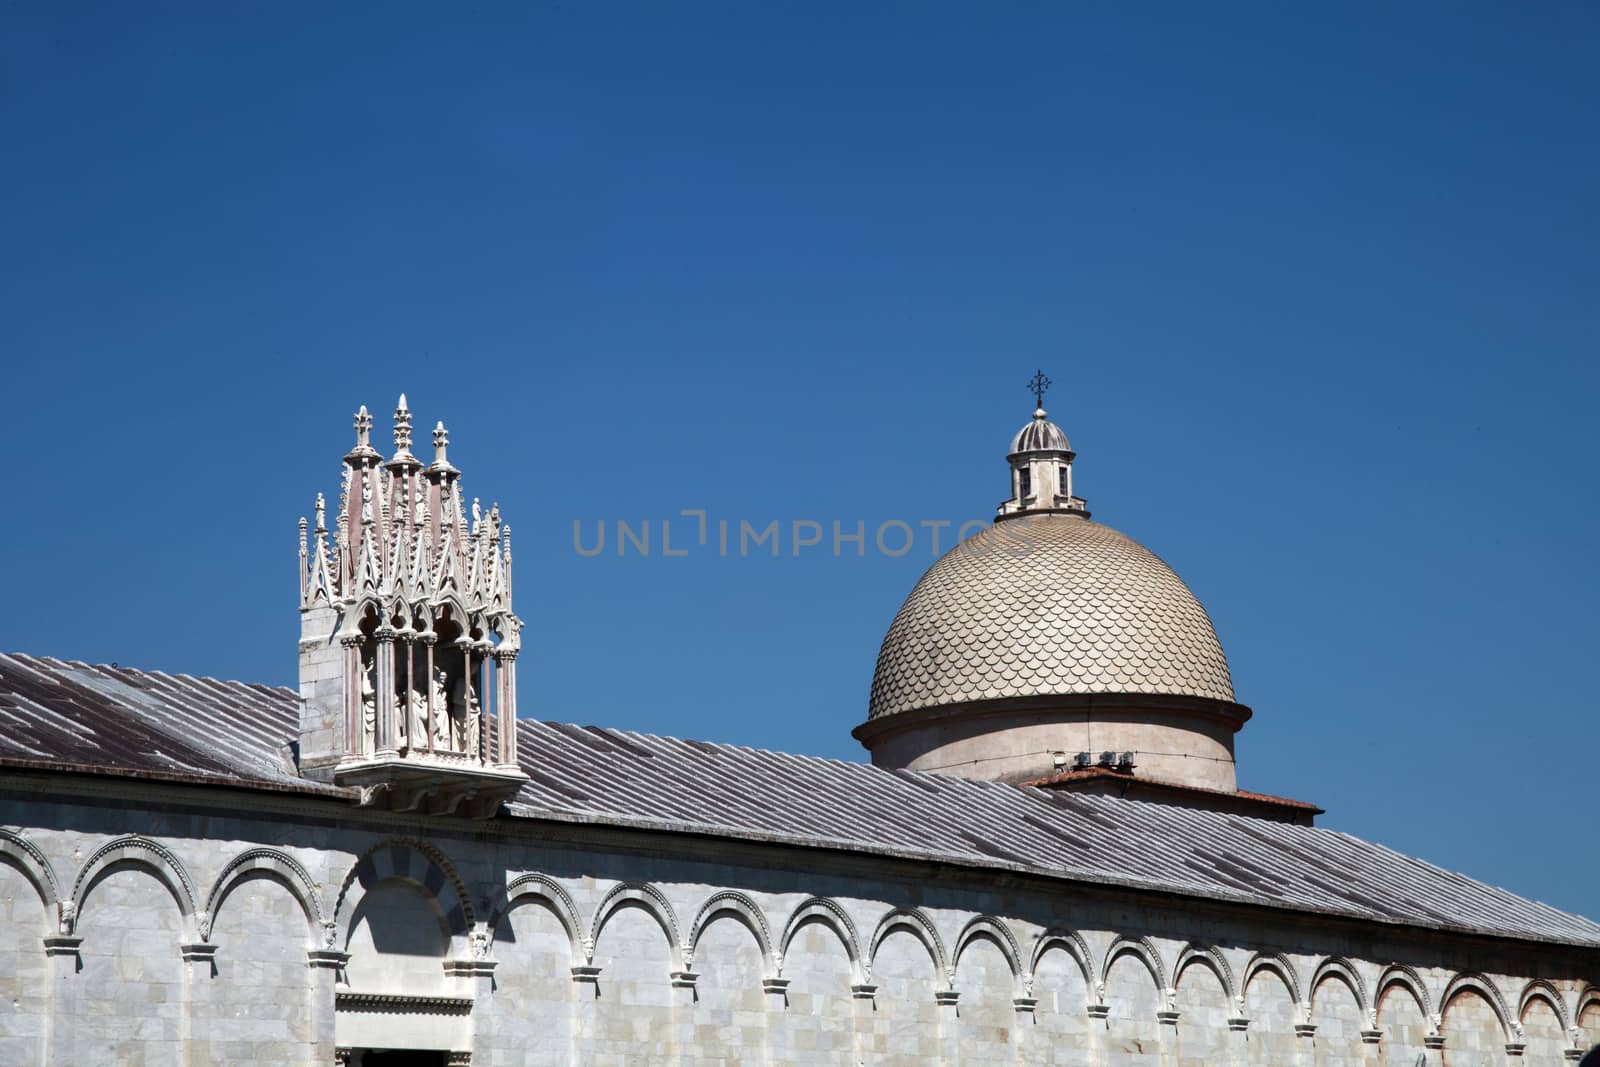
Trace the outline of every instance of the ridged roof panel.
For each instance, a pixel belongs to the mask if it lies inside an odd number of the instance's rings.
[[[1336,831],[1208,810],[1106,796],[1076,794],[668,737],[523,719],[518,723],[520,766],[530,777],[509,808],[516,817],[700,835],[1029,873],[1039,876],[1355,918],[1363,921],[1600,947],[1600,924]],[[299,718],[294,690],[18,655],[0,655],[0,766],[106,773],[238,788],[319,793],[328,804],[354,805],[357,793],[298,779],[285,758]]]
[[[1009,518],[961,543],[933,565],[905,600],[882,644],[871,689],[869,715],[873,719],[915,709],[1005,697],[1098,693],[1172,694],[1234,701],[1227,661],[1204,608],[1177,575],[1151,551],[1117,531],[1077,515],[1054,513]]]

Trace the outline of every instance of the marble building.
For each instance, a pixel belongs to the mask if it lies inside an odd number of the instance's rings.
[[[1253,712],[1236,699],[1222,646],[1198,598],[1154,553],[1093,518],[1072,482],[1073,449],[1041,404],[1007,449],[1008,491],[993,525],[936,561],[896,614],[880,651],[865,720],[855,728],[870,765],[519,717],[511,531],[499,510],[467,495],[440,423],[429,462],[412,454],[412,416],[402,396],[385,456],[362,408],[332,518],[322,496],[300,528],[298,690],[18,654],[0,656],[0,1064],[100,1065],[949,1064],[1549,1066],[1576,1062],[1600,1040],[1600,925],[1316,824],[1317,806],[1238,789],[1233,740]]]

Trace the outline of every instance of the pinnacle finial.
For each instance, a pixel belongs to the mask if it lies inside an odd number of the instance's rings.
[[[412,429],[412,417],[409,411],[405,395],[401,393],[394,414],[394,439],[396,450],[396,458],[410,457],[410,452]]]
[[[1053,383],[1040,368],[1028,384],[1028,388],[1036,394],[1036,417],[1043,417],[1044,413],[1043,404],[1043,395]]]
[[[447,456],[447,450],[449,442],[449,433],[441,419],[436,425],[432,433],[432,437],[435,453],[434,460],[431,469],[452,473],[455,469],[450,466]]]
[[[370,433],[372,421],[369,411],[365,405],[361,405],[354,417],[354,425],[357,435],[357,448],[370,447]]]

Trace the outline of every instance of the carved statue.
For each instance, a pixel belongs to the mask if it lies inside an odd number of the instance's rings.
[[[479,751],[479,709],[477,696],[465,674],[458,682],[458,691],[451,707],[455,750],[475,757]]]
[[[363,751],[370,754],[376,750],[376,712],[375,689],[370,669],[362,671],[360,696],[362,708]]]
[[[433,744],[436,751],[450,751],[453,747],[450,736],[451,732],[452,710],[448,690],[448,678],[444,669],[435,667],[433,682],[433,701],[436,711],[433,724]]]
[[[73,934],[76,916],[76,906],[73,900],[61,900],[58,905],[59,912],[58,919],[58,930],[60,935],[69,936]]]
[[[413,752],[420,751],[427,747],[428,725],[427,693],[416,688],[410,688],[406,696],[409,708],[409,717],[407,737],[408,745]]]

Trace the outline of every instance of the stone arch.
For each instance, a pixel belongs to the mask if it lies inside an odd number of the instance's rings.
[[[1447,1017],[1452,1000],[1461,993],[1467,991],[1475,992],[1487,1002],[1495,1015],[1501,1029],[1502,1041],[1507,1042],[1511,1041],[1510,1014],[1499,989],[1486,977],[1477,973],[1462,973],[1455,976],[1447,986],[1440,999],[1441,1018]]]
[[[607,921],[620,909],[626,907],[637,907],[649,914],[661,929],[668,942],[669,951],[682,956],[685,948],[679,937],[677,919],[670,903],[660,891],[650,884],[641,882],[621,882],[609,890],[596,909],[585,951],[587,959],[592,963],[594,948]]]
[[[778,968],[781,975],[783,962],[789,954],[790,945],[800,928],[812,922],[825,926],[837,936],[846,951],[853,977],[859,980],[862,970],[859,936],[851,919],[840,905],[828,898],[812,897],[798,904],[786,923],[779,946]]]
[[[1014,979],[1020,983],[1024,979],[1021,952],[1012,933],[1003,921],[993,916],[979,915],[969,920],[957,936],[951,958],[952,973],[958,966],[963,952],[974,940],[983,939],[993,942],[1005,958]]]
[[[101,846],[82,866],[74,883],[71,898],[62,904],[62,926],[69,934],[81,915],[84,904],[94,888],[113,867],[121,865],[135,866],[153,875],[171,894],[179,906],[186,937],[193,933],[195,918],[195,892],[189,875],[176,855],[155,841],[138,835],[129,835],[112,840]]]
[[[213,884],[199,920],[199,934],[202,941],[207,941],[221,905],[236,886],[243,880],[254,875],[266,877],[284,886],[295,899],[306,916],[314,946],[322,944],[325,936],[322,906],[318,888],[304,868],[291,856],[273,847],[250,848],[238,855],[226,865]]]
[[[871,939],[866,970],[870,975],[872,964],[876,959],[880,945],[889,934],[898,929],[905,929],[920,941],[933,959],[937,974],[942,975],[948,987],[953,975],[952,966],[936,929],[930,919],[917,908],[895,908],[886,913],[879,923]]]
[[[398,878],[421,888],[433,901],[440,913],[443,925],[456,951],[464,948],[462,941],[476,922],[469,893],[454,866],[442,852],[426,842],[411,838],[389,838],[369,848],[351,867],[343,879],[335,910],[335,944],[340,936],[347,940],[351,935],[350,922],[370,887],[390,878]]]
[[[1164,996],[1166,990],[1170,988],[1159,952],[1148,938],[1132,938],[1119,935],[1114,939],[1105,956],[1100,971],[1102,985],[1117,959],[1125,955],[1133,956],[1143,963],[1155,982],[1158,993]]]
[[[1600,987],[1592,986],[1585,986],[1576,999],[1570,1025],[1579,1025],[1581,1019],[1585,1010],[1592,1005],[1600,1006]]]
[[[751,932],[765,961],[774,961],[774,954],[770,929],[763,913],[758,905],[746,895],[730,890],[715,893],[701,906],[692,924],[686,951],[686,966],[690,965],[697,952],[703,932],[710,923],[721,916],[732,916]]]
[[[554,915],[567,937],[574,964],[586,962],[592,951],[592,945],[587,944],[574,902],[564,888],[553,880],[541,874],[530,872],[517,876],[507,886],[504,898],[487,921],[490,950],[498,936],[500,921],[522,901],[528,900],[542,902]]]
[[[1524,1019],[1530,1002],[1536,999],[1544,999],[1553,1010],[1563,1031],[1569,1030],[1572,1024],[1567,1015],[1562,996],[1551,982],[1541,979],[1532,979],[1526,983],[1518,998],[1516,1017],[1519,1022]]]
[[[1358,1009],[1365,1019],[1369,1005],[1364,984],[1354,966],[1344,957],[1328,957],[1318,967],[1311,978],[1308,1002],[1313,1010],[1318,991],[1325,981],[1332,979],[1342,980],[1350,989],[1356,1000]]]
[[[59,890],[53,868],[48,859],[40,850],[24,837],[0,828],[0,858],[14,867],[26,878],[40,896],[42,921],[46,933],[55,933],[51,909],[57,906]]]
[[[1297,970],[1291,960],[1279,953],[1262,953],[1258,952],[1250,959],[1245,968],[1238,994],[1242,996],[1246,995],[1250,984],[1256,974],[1263,970],[1276,974],[1288,990],[1293,1004],[1298,1005],[1303,1002],[1300,982]]]
[[[1408,990],[1415,999],[1424,1017],[1431,1018],[1434,1012],[1426,985],[1419,974],[1410,966],[1394,964],[1387,967],[1381,974],[1375,986],[1373,994],[1373,1003],[1374,1009],[1381,1003],[1384,994],[1392,985],[1399,985]]]
[[[1093,990],[1097,980],[1092,955],[1084,938],[1075,931],[1065,928],[1048,928],[1038,936],[1029,960],[1028,977],[1030,983],[1046,953],[1052,949],[1059,948],[1077,963],[1084,980],[1085,990]]]
[[[1186,969],[1192,965],[1207,967],[1215,973],[1230,1005],[1242,990],[1236,988],[1232,971],[1222,953],[1213,946],[1190,943],[1180,952],[1173,968],[1173,987],[1177,988]]]

